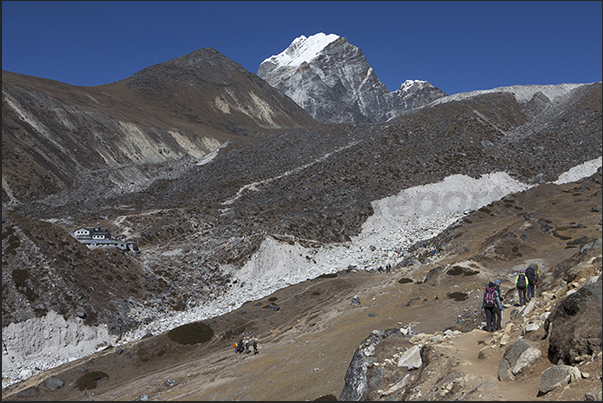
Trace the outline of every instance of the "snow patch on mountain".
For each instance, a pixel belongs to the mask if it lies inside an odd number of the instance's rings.
[[[424,80],[411,80],[409,79],[402,83],[398,91],[404,92],[408,92],[412,87],[416,87],[418,89],[426,88],[424,87],[431,84]]]
[[[116,338],[110,335],[106,324],[93,327],[85,325],[83,319],[75,318],[64,319],[62,315],[49,311],[45,317],[30,319],[20,323],[12,323],[2,330],[3,349],[2,362],[2,388],[19,381],[26,379],[40,372],[94,353],[116,342]]]
[[[579,87],[588,84],[575,84],[563,83],[565,84],[551,85],[519,85],[504,87],[499,87],[488,90],[479,90],[449,95],[435,100],[428,105],[435,105],[447,102],[465,100],[483,94],[506,92],[513,94],[518,102],[522,103],[526,103],[530,101],[536,93],[540,92],[546,96],[551,102],[562,96]]]
[[[596,172],[598,168],[602,166],[603,159],[600,157],[593,160],[587,161],[582,164],[572,168],[566,172],[562,173],[553,183],[559,185],[570,182],[574,181],[579,178],[587,177]]]
[[[393,93],[378,79],[375,71],[369,64],[361,50],[348,42],[346,38],[333,34],[318,33],[308,38],[304,36],[295,39],[289,47],[279,54],[265,59],[259,66],[257,75],[279,91],[293,100],[320,123],[353,123],[382,122],[407,110],[424,105],[447,94],[423,80],[407,80]]]
[[[290,46],[282,52],[265,59],[264,62],[273,62],[277,67],[282,66],[298,67],[305,62],[309,62],[318,56],[325,47],[339,38],[339,35],[331,34],[317,33],[317,34],[307,37],[303,35],[293,40]]]
[[[244,288],[248,288],[258,294],[268,295],[287,283],[293,284],[310,279],[322,274],[334,273],[351,267],[367,270],[389,265],[393,266],[404,259],[406,250],[417,241],[432,238],[472,210],[479,208],[510,193],[521,191],[531,187],[515,180],[505,173],[498,172],[482,176],[479,180],[463,175],[453,175],[438,183],[414,187],[402,191],[396,195],[372,202],[374,213],[363,225],[361,233],[349,242],[327,245],[321,248],[307,248],[267,239],[258,252],[235,276],[244,283]]]

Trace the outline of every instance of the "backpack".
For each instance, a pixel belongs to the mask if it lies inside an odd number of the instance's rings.
[[[495,289],[491,287],[487,287],[485,291],[484,298],[484,306],[491,307],[492,307],[496,306],[497,300],[497,293]]]
[[[525,274],[527,278],[530,285],[534,285],[535,283],[536,277],[536,273],[533,267],[528,267],[525,272]]]
[[[526,276],[522,273],[521,272],[518,276],[517,283],[517,288],[523,289],[526,288]]]
[[[237,353],[240,353],[244,351],[244,347],[243,342],[241,339],[239,342],[235,342],[234,344],[235,350]]]

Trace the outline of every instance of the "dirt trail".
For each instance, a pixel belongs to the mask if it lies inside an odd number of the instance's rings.
[[[477,387],[481,384],[487,383],[487,387],[479,388],[483,395],[484,400],[523,401],[528,397],[536,396],[538,389],[534,390],[534,382],[527,383],[518,381],[511,384],[501,383],[498,379],[498,366],[504,354],[505,348],[498,343],[492,343],[496,340],[499,340],[502,335],[501,331],[491,334],[482,330],[477,329],[463,335],[463,337],[456,338],[454,345],[460,360],[464,363],[463,370],[474,377],[473,386]],[[482,354],[482,358],[480,358],[480,350],[485,349]]]

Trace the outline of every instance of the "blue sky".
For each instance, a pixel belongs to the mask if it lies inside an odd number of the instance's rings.
[[[142,1],[2,1],[2,70],[51,79],[74,85],[88,86],[105,84],[126,78],[147,67],[173,59],[201,48],[211,47],[255,74],[263,60],[286,49],[295,38],[304,35],[308,37],[319,32],[346,37],[350,43],[360,48],[380,80],[393,92],[407,79],[425,80],[449,94],[514,85],[601,82],[602,68],[602,1],[442,1]]]

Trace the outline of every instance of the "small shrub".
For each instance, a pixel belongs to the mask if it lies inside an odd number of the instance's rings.
[[[76,385],[80,391],[88,389],[92,389],[96,388],[98,381],[104,378],[110,377],[105,372],[99,371],[92,371],[86,373],[76,380]]]
[[[461,292],[455,292],[447,294],[447,296],[449,299],[453,299],[456,301],[464,301],[468,298],[468,294]]]
[[[207,342],[213,337],[214,333],[212,328],[208,325],[202,322],[197,322],[183,325],[169,331],[168,333],[168,337],[179,344],[184,344],[188,345]]]
[[[22,288],[27,286],[26,281],[29,277],[29,273],[27,270],[23,269],[14,269],[12,273],[12,277],[15,284],[17,288]]]
[[[454,276],[464,274],[462,275],[468,276],[475,275],[479,273],[479,271],[472,270],[461,266],[455,265],[449,270],[448,270],[446,274]]]

